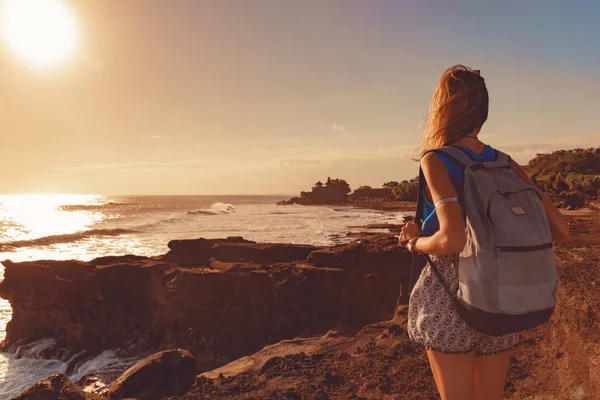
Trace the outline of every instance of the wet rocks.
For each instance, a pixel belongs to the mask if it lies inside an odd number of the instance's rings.
[[[121,375],[110,387],[108,393],[108,399],[117,400],[127,398],[135,398],[141,400],[157,400],[171,396],[180,396],[186,393],[195,380],[198,373],[193,355],[186,350],[177,349],[163,351],[152,355],[138,362]]]
[[[103,398],[93,394],[87,393],[70,381],[66,375],[59,373],[57,373],[39,381],[13,399],[14,400],[99,400]]]

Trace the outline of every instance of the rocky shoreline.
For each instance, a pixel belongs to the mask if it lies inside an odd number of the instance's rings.
[[[97,394],[85,393],[63,375],[55,375],[30,387],[18,399],[166,398],[199,399],[433,399],[437,396],[424,351],[410,343],[405,332],[407,295],[398,296],[408,282],[410,254],[397,246],[397,240],[392,233],[378,232],[364,235],[355,243],[328,247],[257,243],[238,238],[174,241],[169,244],[170,252],[161,257],[105,257],[88,262],[70,261],[5,262],[6,276],[0,287],[0,295],[10,300],[14,311],[3,346],[5,350],[40,338],[54,337],[58,344],[48,356],[67,358],[85,349],[88,357],[109,348],[121,348],[121,355],[150,355]],[[558,308],[549,324],[524,333],[523,344],[517,348],[509,374],[506,399],[555,398],[590,399],[600,397],[600,336],[597,332],[600,304],[600,249],[576,242],[556,248],[561,283]],[[568,216],[574,232],[598,238],[600,234],[599,213],[579,211]],[[166,374],[172,377],[167,381],[158,379]],[[399,227],[387,226],[391,232]]]
[[[119,349],[119,356],[143,355],[170,348],[184,348],[192,352],[199,372],[208,371],[274,343],[304,335],[323,334],[335,327],[355,330],[366,324],[392,318],[402,283],[407,281],[410,255],[398,247],[396,238],[390,235],[332,247],[257,243],[239,238],[170,241],[168,254],[158,257],[123,256],[98,258],[89,262],[73,261],[43,261],[16,263],[5,261],[5,279],[0,285],[0,295],[11,302],[13,313],[2,349],[9,352],[21,345],[50,337],[56,340],[56,345],[45,353],[43,357],[70,360],[69,371],[79,362],[108,349]]]

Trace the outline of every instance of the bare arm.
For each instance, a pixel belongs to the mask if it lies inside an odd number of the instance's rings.
[[[414,243],[414,250],[420,252],[433,255],[440,255],[458,253],[462,251],[466,242],[465,224],[463,218],[462,209],[459,203],[455,202],[450,202],[439,205],[436,209],[437,216],[439,221],[440,228],[434,235],[427,237],[421,237]],[[451,197],[458,197],[446,167],[442,161],[433,153],[428,153],[421,161],[421,165],[434,203],[441,199]],[[413,222],[406,230],[406,236],[410,237],[420,235],[415,233],[415,225]]]
[[[518,177],[526,183],[533,187],[541,196],[547,216],[549,222],[553,240],[559,242],[568,242],[571,240],[568,222],[565,218],[546,195],[536,186],[524,170],[512,159],[511,164],[512,168]]]

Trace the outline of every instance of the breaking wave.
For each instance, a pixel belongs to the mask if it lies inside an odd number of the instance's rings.
[[[72,243],[92,237],[97,236],[116,236],[137,233],[140,231],[130,229],[114,228],[112,229],[95,229],[68,234],[53,235],[27,240],[21,240],[3,243],[0,243],[0,251],[12,251],[17,248],[40,246],[44,246],[65,243]]]
[[[52,356],[62,353],[56,349],[56,341],[51,338],[47,338],[13,348],[13,352],[0,353],[0,368],[4,367],[5,378],[3,383],[0,387],[0,399],[12,398],[16,396],[32,384],[39,380],[57,372],[66,374],[75,383],[87,374],[91,373],[100,380],[93,382],[92,386],[84,388],[86,391],[101,392],[108,382],[113,380],[135,362],[138,358],[119,358],[116,350],[107,350],[92,357],[85,357],[86,350],[73,355],[68,359],[56,359]],[[68,350],[64,349],[64,354],[68,354]],[[106,377],[112,377],[108,380],[102,379]]]
[[[212,204],[209,209],[205,209],[193,211],[188,211],[187,214],[190,215],[210,215],[227,214],[231,214],[236,212],[236,207],[231,204],[218,202]]]

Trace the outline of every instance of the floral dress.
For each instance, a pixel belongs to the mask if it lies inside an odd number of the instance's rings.
[[[491,355],[509,350],[516,346],[520,339],[520,333],[511,333],[500,336],[492,336],[476,331],[468,325],[459,314],[449,294],[444,287],[437,274],[433,271],[428,263],[423,269],[412,291],[409,302],[408,331],[411,340],[424,346],[428,349],[449,354],[469,353],[474,350],[477,356]],[[458,291],[458,254],[439,256],[431,256],[431,260],[435,263],[438,272],[449,289],[453,292]]]

